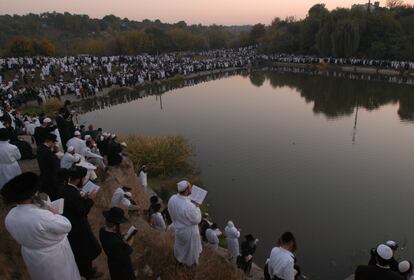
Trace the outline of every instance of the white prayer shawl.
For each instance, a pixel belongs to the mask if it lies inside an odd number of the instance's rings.
[[[199,257],[202,251],[201,240],[198,225],[201,221],[201,214],[200,209],[193,204],[188,197],[177,194],[171,197],[168,203],[168,209],[175,228],[175,233],[174,256],[179,262],[189,266],[191,266],[198,263]]]
[[[153,227],[158,230],[162,232],[165,232],[166,230],[166,226],[165,222],[161,213],[157,212],[151,215],[151,219]]]
[[[86,148],[86,142],[83,140],[77,137],[73,137],[67,141],[66,146],[68,147],[73,146],[74,148],[75,153],[79,154],[83,157],[85,156]]]
[[[206,238],[208,242],[211,246],[213,249],[217,249],[219,245],[219,239],[217,235],[216,231],[210,228],[209,227],[206,231]]]
[[[125,193],[123,189],[121,188],[117,188],[114,193],[111,201],[112,207],[129,208],[131,205],[131,203],[129,199],[125,198]]]
[[[231,257],[235,258],[240,255],[239,250],[239,242],[238,238],[240,237],[240,232],[238,231],[236,227],[232,227],[226,226],[225,230],[225,234],[227,239],[228,253],[229,253]]]
[[[21,154],[16,146],[11,144],[6,141],[0,141],[0,189],[10,180],[21,173],[20,167],[17,161],[21,158]]]
[[[148,185],[147,182],[147,173],[146,173],[143,171],[142,170],[139,174],[140,182],[142,186],[146,190]]]
[[[60,215],[54,214],[47,210],[42,209],[32,204],[26,204],[17,206],[11,210],[6,217],[5,222],[6,228],[11,235],[21,246],[21,253],[32,280],[81,280],[67,236],[71,229],[71,224],[68,219]]]
[[[77,162],[77,158],[73,155],[70,153],[66,152],[62,158],[60,163],[60,167],[62,168],[69,169],[71,168],[73,164]]]
[[[268,264],[268,271],[271,277],[275,276],[282,279],[287,280],[294,280],[296,273],[294,267],[294,257],[292,253],[285,249],[280,247],[276,247],[272,249]]]

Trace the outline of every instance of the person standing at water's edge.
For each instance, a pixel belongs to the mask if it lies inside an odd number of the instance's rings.
[[[267,271],[271,279],[275,279],[273,278],[284,280],[294,280],[298,273],[295,269],[295,258],[293,254],[296,249],[296,242],[295,238],[291,232],[286,232],[282,234],[279,240],[279,246],[272,249],[270,257],[265,267],[265,279]]]
[[[376,252],[376,265],[364,265],[358,266],[355,272],[355,280],[403,280],[404,278],[395,272],[391,270],[390,265],[390,261],[393,256],[393,252],[391,248],[386,245],[382,244],[377,247]]]
[[[142,187],[143,187],[146,192],[147,190],[148,185],[147,180],[147,169],[146,165],[143,165],[140,170],[139,175],[140,182]]]
[[[32,280],[81,280],[80,275],[74,259],[71,247],[68,241],[67,236],[72,227],[70,221],[66,218],[55,213],[53,209],[47,210],[38,206],[34,201],[39,200],[36,196],[38,189],[38,178],[36,174],[27,172],[17,176],[8,182],[0,192],[7,203],[17,204],[17,206],[11,209],[6,217],[5,224],[7,230],[18,243],[21,244],[21,253],[26,266]]]
[[[201,220],[201,212],[198,206],[188,198],[191,194],[192,186],[188,181],[182,180],[177,185],[178,194],[173,195],[168,202],[168,208],[175,230],[175,234],[174,255],[178,262],[190,267],[198,264],[199,258],[202,251],[202,245],[198,225]]]
[[[239,242],[238,238],[240,237],[240,230],[237,229],[232,221],[228,221],[227,226],[225,228],[225,234],[227,239],[228,251],[231,260],[232,259],[236,259],[240,255],[239,250]]]

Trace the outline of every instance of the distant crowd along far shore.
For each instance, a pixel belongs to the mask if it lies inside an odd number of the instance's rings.
[[[401,71],[414,71],[414,60],[399,61],[356,58],[345,58],[321,57],[306,55],[278,54],[260,54],[255,46],[235,49],[225,49],[197,52],[169,53],[153,55],[143,54],[132,56],[91,56],[87,55],[56,57],[18,57],[0,58],[0,102],[7,102],[17,107],[31,101],[36,101],[40,104],[50,98],[71,95],[81,98],[95,95],[104,89],[114,85],[130,87],[140,85],[148,81],[161,80],[171,78],[177,75],[188,76],[195,73],[217,70],[222,70],[234,68],[242,68],[257,62],[279,62],[295,64],[314,64],[326,63],[332,65],[346,65],[371,67]],[[402,83],[411,84],[411,79]]]

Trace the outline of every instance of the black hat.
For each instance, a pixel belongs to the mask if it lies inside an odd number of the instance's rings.
[[[245,236],[246,241],[255,241],[256,239],[252,236],[254,235],[249,234]]]
[[[122,186],[122,189],[125,191],[130,191],[133,189],[131,187],[127,186]]]
[[[38,176],[34,173],[30,172],[26,172],[19,175],[15,177],[6,183],[1,190],[1,195],[3,196],[7,203],[14,203],[22,201],[30,198],[37,192],[39,187],[38,184]]]
[[[46,134],[45,141],[47,141],[57,142],[57,136],[55,134],[49,133],[47,136]]]
[[[103,215],[106,219],[107,221],[112,223],[119,224],[127,222],[129,220],[124,216],[124,212],[121,208],[117,207],[112,207],[111,209],[107,211],[103,211]]]
[[[0,131],[0,141],[5,141],[9,140],[9,134],[6,128],[1,128]]]
[[[74,179],[79,179],[84,178],[87,174],[87,169],[83,167],[74,165],[70,168],[68,174],[69,174],[69,178]]]
[[[152,204],[158,203],[159,199],[158,201],[158,196],[154,195],[152,197],[151,195],[150,202]]]

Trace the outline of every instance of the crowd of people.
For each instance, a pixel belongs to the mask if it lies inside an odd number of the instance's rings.
[[[67,95],[72,95],[81,98],[95,95],[106,88],[116,85],[122,87],[132,87],[146,82],[171,78],[177,75],[187,76],[200,72],[224,69],[245,67],[260,61],[273,62],[281,62],[293,64],[314,64],[327,63],[333,65],[344,65],[372,67],[402,71],[410,71],[414,69],[414,61],[379,60],[373,59],[351,58],[318,57],[308,55],[286,54],[259,54],[255,46],[242,48],[214,50],[201,52],[189,52],[158,54],[156,55],[144,54],[133,56],[91,56],[87,55],[59,57],[32,57],[0,58],[0,101],[6,101],[11,104],[19,106],[32,100],[36,100],[41,103],[52,97],[59,97]]]
[[[148,81],[161,80],[171,78],[177,75],[186,76],[199,72],[242,67],[253,63],[255,52],[255,47],[246,47],[246,48],[219,50],[201,52],[173,53],[154,55],[145,54],[133,56],[107,56],[103,57],[91,56],[49,57],[34,57],[0,58],[0,101],[7,101],[11,104],[18,105],[24,104],[31,100],[37,100],[40,104],[51,97],[58,97],[70,94],[80,98],[95,95],[99,92],[114,85],[125,87],[130,87],[142,84]]]

